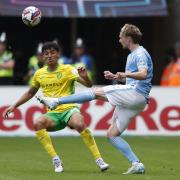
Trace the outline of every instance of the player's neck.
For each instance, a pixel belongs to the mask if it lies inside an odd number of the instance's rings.
[[[59,64],[55,64],[53,65],[48,65],[48,66],[47,70],[50,71],[55,71],[57,69],[58,65]]]
[[[137,49],[140,45],[138,44],[130,44],[129,49],[131,52],[132,52]]]

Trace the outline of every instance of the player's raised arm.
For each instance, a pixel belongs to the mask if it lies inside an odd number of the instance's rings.
[[[17,102],[10,106],[6,109],[5,110],[3,114],[3,117],[6,118],[7,118],[10,113],[14,111],[14,109],[23,104],[29,100],[35,95],[38,90],[38,88],[30,87],[27,92],[24,93]]]
[[[146,79],[147,75],[147,69],[146,68],[142,68],[137,72],[117,72],[115,76],[114,75],[114,80],[121,80],[125,78],[132,78],[138,80],[142,80]]]
[[[142,80],[146,79],[147,75],[147,69],[145,68],[140,69],[138,72],[129,73],[131,72],[127,72],[126,71],[125,76],[131,78],[138,80]]]
[[[88,74],[86,68],[82,67],[80,67],[76,70],[78,70],[79,77],[78,77],[77,81],[86,86],[87,87],[92,87],[92,82],[88,76]]]

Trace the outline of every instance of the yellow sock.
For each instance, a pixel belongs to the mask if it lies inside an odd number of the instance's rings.
[[[37,137],[43,146],[44,148],[47,152],[52,158],[56,156],[57,156],[57,155],[52,144],[52,142],[50,137],[47,131],[45,130],[47,129],[43,129],[38,131],[37,130],[36,135]]]
[[[91,152],[95,159],[100,158],[101,158],[101,156],[97,146],[94,138],[89,129],[85,129],[82,133],[81,131],[81,135],[82,137],[84,142]]]

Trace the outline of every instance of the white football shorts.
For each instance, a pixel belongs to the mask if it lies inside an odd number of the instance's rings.
[[[144,96],[135,91],[135,90],[132,86],[126,85],[109,85],[111,86],[106,86],[103,88],[106,96],[108,100],[115,108],[112,118],[112,119],[116,124],[121,134],[126,128],[127,128],[132,118],[141,112],[145,108],[146,104],[146,100]]]

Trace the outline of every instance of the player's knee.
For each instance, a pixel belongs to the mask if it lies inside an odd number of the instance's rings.
[[[74,122],[74,127],[78,132],[82,132],[85,128],[85,124],[83,120],[83,118],[78,118],[80,119],[76,120],[75,124]]]
[[[111,131],[107,131],[107,135],[106,133],[107,138],[109,138],[113,137],[113,133],[112,135]]]
[[[121,132],[117,131],[108,130],[106,135],[108,139],[109,138],[116,137],[116,136],[120,136],[121,134]]]
[[[34,126],[34,130],[37,131],[43,129],[47,128],[46,127],[46,124],[44,119],[40,118],[39,118],[35,120]]]
[[[93,88],[92,90],[97,97],[101,95],[102,93],[102,88]]]
[[[42,129],[41,125],[39,123],[35,123],[34,126],[34,130],[37,131]]]
[[[73,129],[78,130],[76,131],[81,132],[85,129],[85,125],[84,120],[81,114],[76,113],[76,114],[73,115],[73,118],[72,116],[69,122],[68,121],[68,126]]]
[[[76,130],[79,132],[82,132],[85,128],[85,123],[83,122],[78,122],[76,126]]]

